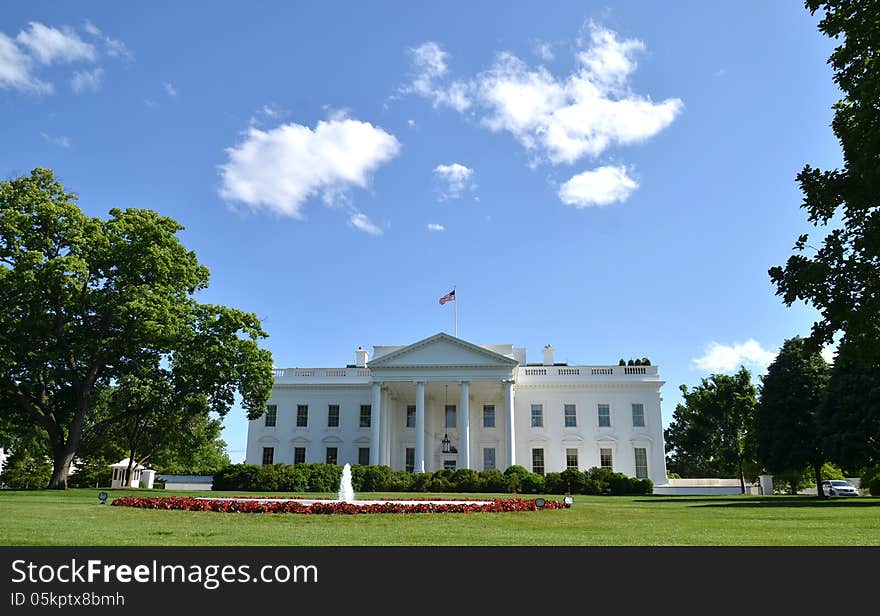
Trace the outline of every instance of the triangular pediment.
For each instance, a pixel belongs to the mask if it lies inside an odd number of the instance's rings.
[[[519,364],[516,360],[447,334],[440,333],[428,338],[386,354],[368,363],[368,367],[372,370],[379,368],[412,367],[512,367]]]

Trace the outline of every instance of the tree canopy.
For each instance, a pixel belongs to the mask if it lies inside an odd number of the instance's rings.
[[[816,344],[830,344],[839,331],[859,353],[852,359],[869,362],[880,359],[880,27],[880,2],[876,0],[807,0],[806,7],[814,14],[822,9],[824,15],[817,28],[827,36],[841,41],[829,58],[835,81],[844,95],[834,106],[833,130],[842,147],[843,165],[840,169],[822,170],[806,165],[797,177],[804,196],[801,207],[806,210],[808,221],[827,233],[819,245],[805,233],[794,244],[795,252],[784,265],[769,269],[771,279],[787,306],[801,299],[819,310],[820,318],[813,324],[811,340]]]
[[[757,449],[757,459],[766,469],[776,475],[784,474],[796,483],[805,468],[812,469],[818,492],[821,497],[822,468],[827,456],[822,443],[819,415],[829,377],[830,368],[819,352],[799,337],[786,340],[762,380],[761,395],[755,414],[754,430]]]
[[[753,457],[753,444],[751,433],[754,411],[757,401],[757,391],[751,380],[751,374],[744,366],[734,375],[715,374],[702,379],[699,385],[690,390],[684,384],[680,388],[685,402],[676,406],[669,428],[664,431],[669,470],[684,477],[739,477],[742,489],[745,493],[745,473]]]
[[[271,354],[257,343],[266,336],[256,315],[231,308],[199,303],[193,296],[208,285],[209,272],[176,237],[183,227],[172,219],[146,209],[112,209],[108,220],[86,216],[49,169],[36,169],[29,175],[0,183],[0,411],[5,417],[0,426],[20,426],[22,431],[35,427],[54,457],[50,487],[65,488],[70,464],[79,447],[111,425],[144,412],[134,407],[114,408],[96,403],[103,391],[138,378],[156,379],[167,384],[167,393],[186,414],[228,413],[238,392],[249,418],[263,414],[273,381]]]

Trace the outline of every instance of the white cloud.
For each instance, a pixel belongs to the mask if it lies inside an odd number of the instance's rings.
[[[176,97],[178,94],[178,92],[174,86],[169,82],[163,82],[163,87],[166,93],[170,97]]]
[[[542,66],[533,68],[512,53],[501,52],[492,67],[467,81],[449,81],[446,52],[435,42],[427,42],[411,51],[417,77],[403,92],[414,92],[431,100],[434,106],[448,105],[462,112],[472,107],[481,110],[481,123],[492,132],[509,132],[540,162],[571,164],[586,156],[595,158],[613,146],[642,142],[663,130],[680,114],[684,104],[676,97],[656,103],[646,96],[636,94],[629,88],[629,78],[636,68],[635,55],[644,49],[644,43],[636,39],[620,39],[619,34],[590,22],[588,26],[588,41],[580,41],[581,48],[576,54],[577,68],[567,75],[557,76]]]
[[[440,224],[432,223],[431,223],[426,226],[429,231],[442,232],[446,230],[444,226]]]
[[[440,185],[439,190],[441,200],[452,199],[458,198],[465,190],[474,188],[472,181],[474,170],[458,163],[454,163],[447,165],[439,165],[434,168],[433,173]]]
[[[431,100],[434,107],[448,106],[460,112],[467,110],[472,105],[468,94],[469,86],[465,82],[456,81],[443,85],[437,84],[448,72],[446,61],[448,54],[440,48],[436,42],[428,41],[417,47],[409,50],[415,70],[413,81],[407,86],[400,90],[404,93],[416,93]]]
[[[628,175],[627,168],[623,166],[603,166],[574,176],[560,186],[558,193],[560,200],[565,204],[580,208],[595,206],[603,206],[626,200],[632,192],[638,188],[638,183]]]
[[[415,120],[409,119],[408,118],[407,123],[408,127],[413,128],[417,127],[416,126],[416,124]]]
[[[40,80],[31,73],[32,61],[30,57],[19,49],[14,40],[0,32],[0,90],[9,88],[32,93],[50,93],[53,88],[51,84]]]
[[[15,39],[30,50],[30,54],[43,64],[51,64],[57,62],[72,62],[82,60],[93,61],[97,58],[94,46],[81,40],[75,32],[68,28],[61,30],[36,22],[30,22],[29,29],[21,31]]]
[[[44,132],[39,133],[47,142],[66,148],[70,148],[72,144],[71,140],[66,136],[59,136],[55,137],[48,134]]]
[[[367,188],[370,173],[397,156],[401,146],[394,136],[369,123],[342,117],[335,117],[331,120],[318,122],[314,129],[294,123],[283,124],[267,131],[252,126],[246,131],[242,143],[226,149],[228,161],[220,167],[222,183],[219,191],[222,198],[243,203],[254,209],[264,208],[289,217],[302,218],[301,208],[309,198],[319,196],[328,204],[334,203],[352,187]],[[350,222],[361,230],[377,229],[365,216],[354,214]]]
[[[383,231],[377,226],[369,220],[367,216],[361,213],[356,212],[351,214],[350,221],[353,226],[360,230],[372,235],[382,235]]]
[[[104,70],[100,67],[90,71],[79,71],[75,72],[71,81],[71,86],[75,93],[80,93],[87,90],[95,92],[100,88],[101,80],[103,76]]]
[[[128,60],[133,60],[133,54],[121,40],[111,38],[103,33],[103,31],[87,19],[84,24],[83,29],[90,35],[94,37],[99,38],[103,41],[107,55],[113,57],[122,58]]]
[[[692,360],[692,368],[711,373],[729,373],[738,370],[741,365],[757,368],[763,373],[776,356],[778,352],[765,349],[755,339],[750,339],[745,342],[726,345],[715,342],[711,343],[702,356]]]
[[[546,42],[540,41],[535,44],[534,49],[534,53],[541,59],[546,62],[552,61],[555,57],[550,44]]]

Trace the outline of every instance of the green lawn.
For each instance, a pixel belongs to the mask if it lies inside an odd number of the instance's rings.
[[[841,545],[880,545],[880,498],[865,497],[821,502],[811,497],[599,497],[577,496],[570,510],[516,513],[369,515],[230,514],[203,512],[141,510],[99,504],[96,489],[65,491],[0,491],[0,544],[5,545]],[[110,490],[110,499],[125,494],[168,495],[167,491],[134,491]],[[404,494],[359,494],[358,498],[406,498]],[[192,495],[233,495],[220,492],[199,492]],[[442,494],[439,499],[468,495]]]

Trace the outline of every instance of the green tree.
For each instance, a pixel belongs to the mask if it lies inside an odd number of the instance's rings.
[[[834,71],[834,80],[844,95],[835,105],[832,128],[842,147],[843,165],[840,169],[822,170],[806,165],[797,178],[804,196],[801,207],[806,210],[808,221],[827,233],[818,248],[811,245],[809,234],[800,235],[784,267],[774,267],[769,270],[770,277],[787,306],[801,299],[819,310],[821,318],[812,325],[812,343],[831,343],[836,333],[842,332],[850,345],[859,351],[858,357],[869,364],[880,359],[880,201],[880,24],[880,2],[876,0],[807,0],[805,5],[813,15],[822,9],[823,15],[818,27],[823,34],[840,41],[828,60]]]
[[[111,410],[96,403],[101,391],[129,378],[165,368],[176,372],[175,386],[202,397],[210,410],[223,417],[232,405],[237,390],[249,419],[263,414],[273,381],[271,355],[257,344],[265,335],[255,315],[229,308],[198,303],[192,295],[208,286],[208,270],[176,238],[183,226],[148,209],[112,209],[108,220],[86,216],[49,169],[36,169],[29,175],[0,183],[0,412],[9,415],[2,425],[37,426],[54,459],[49,487],[65,489],[70,464],[80,447],[100,435],[107,426],[138,414],[138,409]]]
[[[669,470],[685,477],[706,476],[735,476],[740,479],[741,489],[745,494],[745,475],[754,460],[752,429],[754,412],[757,401],[757,391],[751,380],[751,374],[744,366],[735,375],[713,374],[708,378],[703,378],[699,385],[690,390],[684,385],[679,386],[685,402],[676,406],[670,426],[664,432]]]
[[[798,336],[786,341],[762,380],[761,397],[756,409],[754,426],[758,461],[773,474],[785,473],[792,480],[799,476],[801,470],[808,466],[813,472],[819,497],[824,497],[821,486],[823,465],[826,459],[820,430],[819,415],[829,378],[830,368],[817,350]]]
[[[10,488],[25,489],[44,486],[51,474],[52,467],[45,455],[39,451],[34,452],[24,447],[18,447],[10,453],[5,462],[0,480],[0,484]]]
[[[866,363],[856,356],[858,352],[844,340],[838,352],[827,388],[827,395],[819,413],[824,445],[831,460],[843,468],[853,470],[862,469],[880,465],[880,361]]]

